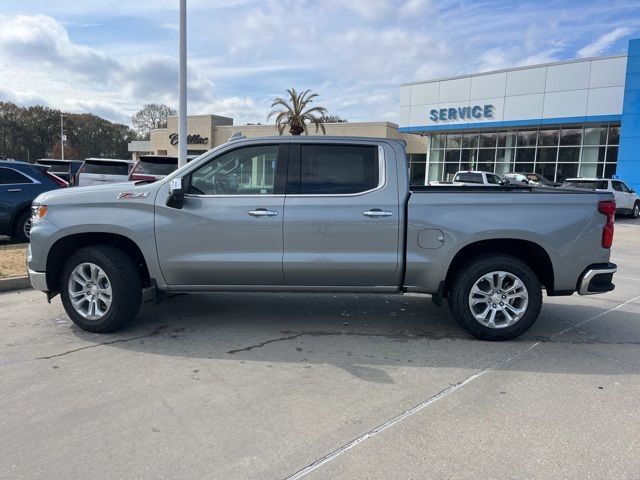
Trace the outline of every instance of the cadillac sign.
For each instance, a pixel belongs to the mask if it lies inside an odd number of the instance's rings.
[[[187,144],[191,145],[193,144],[202,145],[206,145],[209,141],[209,137],[203,137],[198,134],[192,135],[187,135]],[[169,135],[170,143],[174,146],[178,144],[178,133],[173,133]]]

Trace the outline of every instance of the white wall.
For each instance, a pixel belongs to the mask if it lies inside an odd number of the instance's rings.
[[[400,95],[400,127],[411,127],[527,120],[536,120],[567,117],[578,117],[621,114],[626,68],[626,55],[610,58],[579,60],[469,76],[445,80],[402,85]],[[429,119],[430,111],[445,108],[470,107],[476,105],[493,105],[493,117],[476,119],[435,120]]]

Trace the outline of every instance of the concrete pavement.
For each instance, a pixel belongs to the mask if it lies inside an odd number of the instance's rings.
[[[513,342],[491,343],[474,340],[455,325],[446,308],[438,309],[424,296],[215,294],[177,296],[158,306],[145,304],[138,320],[129,330],[109,335],[90,334],[72,326],[57,298],[49,306],[41,293],[26,291],[0,295],[0,478],[93,478],[330,479],[341,478],[577,478],[638,478],[640,474],[640,266],[640,221],[618,220],[612,260],[619,264],[616,291],[604,296],[546,298],[540,319],[526,335]]]

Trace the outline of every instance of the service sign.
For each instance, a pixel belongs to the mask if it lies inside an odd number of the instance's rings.
[[[493,118],[493,105],[488,104],[484,105],[477,105],[461,107],[454,107],[435,109],[430,110],[429,115],[430,120],[435,122],[444,121],[469,120],[487,118]]]

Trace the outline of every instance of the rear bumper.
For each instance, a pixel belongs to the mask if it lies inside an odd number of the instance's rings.
[[[39,272],[29,269],[28,272],[30,282],[33,289],[45,292],[48,292],[48,289],[46,277],[46,272]]]
[[[587,295],[605,293],[614,290],[615,286],[612,282],[613,275],[617,270],[617,265],[610,263],[594,264],[590,265],[582,274],[578,283],[577,292],[581,295]]]

